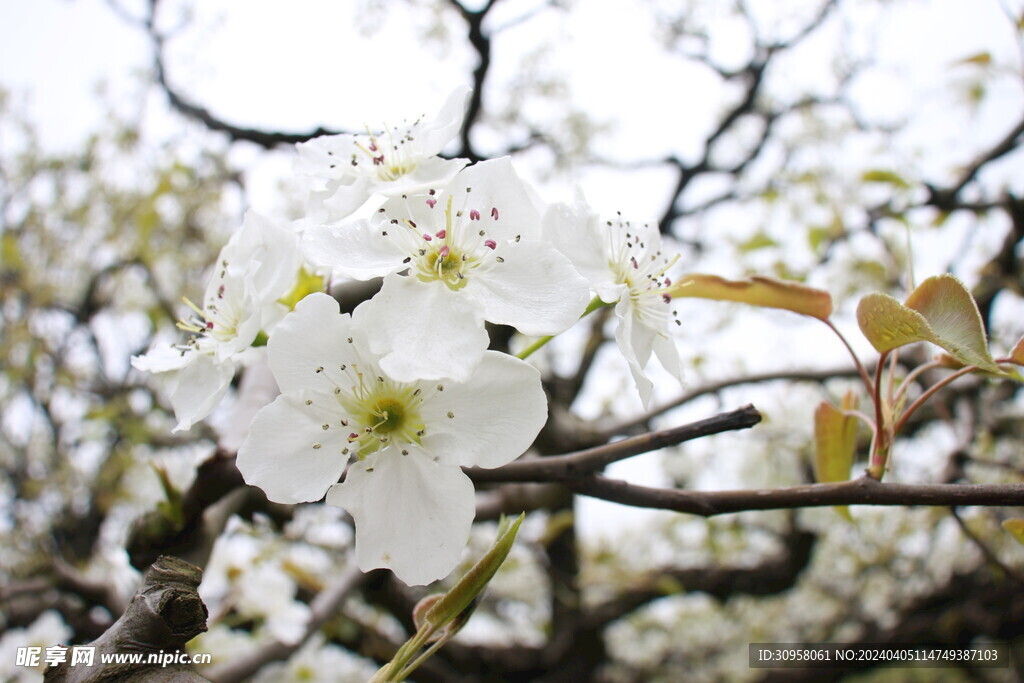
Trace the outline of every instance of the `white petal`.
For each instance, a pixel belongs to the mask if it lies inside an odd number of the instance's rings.
[[[654,352],[664,369],[667,371],[681,383],[683,382],[682,371],[682,366],[678,350],[674,340],[671,335],[667,334],[658,336],[654,345]]]
[[[420,147],[420,152],[426,156],[434,155],[440,152],[444,147],[460,130],[468,104],[471,90],[468,86],[460,85],[452,91],[433,120],[425,124],[417,136]]]
[[[308,229],[303,233],[301,246],[304,256],[314,265],[331,269],[337,273],[362,280],[384,275],[402,269],[402,260],[406,255],[392,235],[384,236],[381,229],[367,218]]]
[[[461,171],[469,162],[465,159],[443,159],[439,157],[429,157],[419,162],[413,171],[393,181],[381,184],[375,189],[392,197],[405,193],[412,194],[445,185]]]
[[[278,607],[272,614],[268,614],[266,623],[268,631],[280,642],[287,645],[298,645],[305,638],[312,612],[306,604],[294,600]]]
[[[342,182],[329,182],[326,191],[312,193],[311,204],[319,219],[323,222],[341,221],[348,218],[353,214],[374,194],[376,183],[366,176],[359,176],[354,179],[349,178]]]
[[[485,274],[469,279],[465,293],[471,294],[481,303],[486,321],[511,325],[526,335],[555,335],[571,327],[585,310],[591,297],[589,285],[575,270],[568,259],[544,242],[527,240],[517,243],[511,242],[498,245],[497,250],[504,262],[495,264]]]
[[[247,296],[242,306],[241,317],[235,325],[233,335],[222,341],[218,340],[215,336],[207,336],[205,341],[214,352],[219,360],[224,361],[237,356],[249,349],[260,331],[263,312],[261,307],[254,296]]]
[[[423,447],[444,464],[494,468],[510,462],[528,449],[547,420],[547,405],[538,370],[525,362],[505,354],[488,351],[475,370],[471,380],[464,383],[445,382],[444,389],[423,405],[423,416],[428,428]]]
[[[294,162],[294,168],[297,173],[326,178],[341,178],[352,173],[347,165],[354,148],[357,137],[350,134],[339,134],[322,136],[296,144],[297,155]]]
[[[386,180],[370,177],[362,177],[349,187],[339,187],[332,195],[330,189],[324,193],[325,197],[323,203],[328,215],[335,220],[340,220],[352,215],[366,215],[367,210],[374,211],[389,198],[395,198],[404,195],[425,194],[428,189],[442,187],[452,180],[469,162],[465,159],[445,159],[430,156],[418,160],[412,170],[399,176],[392,180]]]
[[[190,361],[189,357],[190,351],[183,352],[172,344],[163,343],[153,347],[145,354],[141,356],[132,356],[130,365],[139,370],[145,372],[158,373],[179,370]]]
[[[246,482],[262,489],[271,501],[283,503],[296,503],[320,500],[331,485],[339,480],[349,457],[340,452],[348,445],[348,432],[340,424],[341,412],[333,395],[314,392],[297,392],[279,396],[256,414],[247,437],[238,452],[237,466]]]
[[[474,489],[470,480],[459,468],[438,465],[417,450],[405,456],[389,451],[351,466],[344,483],[335,486],[328,492],[326,502],[346,509],[355,519],[357,564],[364,571],[382,567],[391,569],[399,579],[410,585],[423,585],[447,576],[455,567],[466,544],[475,513]]]
[[[254,416],[262,408],[270,403],[280,392],[271,371],[265,353],[262,359],[251,364],[245,371],[239,384],[236,398],[224,420],[217,426],[219,447],[229,452],[237,452],[247,435]]]
[[[350,315],[341,314],[338,302],[325,293],[314,293],[300,300],[295,308],[275,328],[267,343],[270,365],[281,391],[285,393],[311,388],[327,391],[342,382],[340,365],[357,363],[360,357],[354,344],[347,341],[353,334]]]
[[[439,282],[423,282],[413,277],[393,275],[385,278],[381,291],[370,300],[361,304],[353,313],[353,320],[373,353],[380,356],[379,367],[392,378],[402,382],[448,378],[461,381],[469,377],[488,345],[489,337],[483,325],[483,318],[473,302]]]
[[[535,197],[526,184],[516,173],[508,156],[477,163],[461,171],[451,182],[450,191],[455,207],[466,212],[473,208],[481,213],[480,227],[496,240],[510,239],[518,235],[525,239],[539,239],[541,235],[541,213]]]
[[[562,253],[567,256],[579,272],[591,285],[604,302],[613,303],[622,296],[625,286],[619,283],[610,265],[609,241],[605,226],[600,225],[597,217],[581,199],[571,205],[562,203],[550,205],[545,213],[543,221],[545,237]]]
[[[645,370],[653,351],[657,355],[664,368],[681,382],[682,378],[682,371],[677,348],[671,335],[664,329],[655,329],[644,322],[645,316],[651,322],[668,324],[668,317],[659,309],[643,310],[643,304],[661,305],[652,299],[641,299],[639,308],[629,297],[624,297],[616,306],[615,311],[620,320],[615,336],[620,350],[628,362],[630,370],[638,389],[644,408],[649,408],[652,395],[653,384],[646,374]]]
[[[179,421],[173,431],[187,430],[196,422],[206,417],[216,406],[224,395],[234,375],[235,366],[231,360],[219,361],[209,354],[203,353],[189,352],[190,360],[182,369],[178,377],[178,383],[170,398],[176,417]]]
[[[651,344],[647,343],[642,331],[636,328],[644,328],[637,323],[628,306],[628,298],[623,298],[616,306],[616,313],[619,318],[619,324],[615,332],[615,337],[619,348],[629,366],[630,371],[638,390],[642,404],[645,409],[649,408],[653,388],[653,384],[644,371],[651,352]],[[648,353],[642,354],[645,348]]]
[[[251,278],[249,282],[259,303],[279,298],[291,291],[301,264],[297,235],[291,227],[272,220],[254,211],[248,211],[239,230],[233,235],[221,253],[220,260],[228,262],[228,267],[240,272],[248,272]]]

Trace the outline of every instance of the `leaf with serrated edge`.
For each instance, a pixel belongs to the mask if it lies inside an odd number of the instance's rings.
[[[862,298],[857,309],[857,318],[861,331],[877,351],[884,352],[918,341],[935,341],[936,337],[926,319],[918,312],[908,308],[892,297],[883,293],[871,293]]]
[[[1002,521],[1002,528],[1016,540],[1024,546],[1024,519],[1018,518],[1013,518]]]
[[[990,355],[981,317],[973,298],[960,281],[952,275],[946,274],[926,279],[910,296],[905,305],[888,295],[875,292],[864,297],[858,305],[857,318],[861,330],[877,351],[884,352],[918,341],[927,341],[939,346],[964,365],[972,365],[992,373],[1003,374]]]
[[[825,320],[832,314],[832,297],[826,292],[794,282],[783,281],[761,276],[752,276],[745,280],[728,280],[715,275],[701,274],[692,274],[683,277],[669,289],[670,296],[681,298],[703,298],[744,303],[757,306],[782,309]]]
[[[928,322],[936,338],[933,342],[967,365],[974,365],[989,372],[1002,373],[990,355],[982,318],[973,297],[959,279],[949,273],[925,279],[912,293],[905,303],[907,307],[920,313]]]

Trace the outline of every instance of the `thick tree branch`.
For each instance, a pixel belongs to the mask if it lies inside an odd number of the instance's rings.
[[[101,654],[146,654],[183,652],[186,642],[206,629],[207,611],[197,592],[203,571],[175,557],[163,556],[156,561],[147,573],[142,584],[122,616],[98,639],[90,644],[96,648],[92,667],[79,663],[71,667],[70,660],[46,672],[45,679],[48,683],[99,683],[105,681],[121,681],[143,683],[162,681],[177,681],[181,683],[196,683],[207,680],[184,665],[165,666],[145,663],[100,663]]]

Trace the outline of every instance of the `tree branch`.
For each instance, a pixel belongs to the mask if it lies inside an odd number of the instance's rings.
[[[490,469],[467,467],[462,469],[475,481],[527,482],[570,481],[602,469],[609,464],[643,453],[722,432],[750,428],[760,422],[762,415],[752,406],[748,405],[734,411],[670,429],[653,432],[612,443],[568,454],[513,462],[498,468]]]
[[[161,556],[149,569],[142,584],[122,616],[99,638],[90,644],[95,647],[94,663],[88,666],[81,663],[71,666],[70,657],[62,664],[47,671],[44,680],[48,683],[98,683],[109,681],[144,683],[162,681],[176,681],[180,683],[198,683],[207,680],[184,665],[162,666],[156,663],[100,663],[103,654],[151,654],[183,651],[186,642],[206,629],[207,610],[196,591],[202,577],[202,570],[175,557]]]
[[[668,568],[654,571],[638,586],[587,610],[583,619],[589,628],[601,628],[647,604],[666,595],[661,582],[666,579],[681,586],[686,593],[701,592],[723,601],[737,595],[772,595],[784,592],[794,586],[802,572],[809,566],[817,539],[817,534],[792,528],[782,539],[782,552],[753,566],[737,567],[704,566],[689,568]]]
[[[744,511],[851,505],[901,506],[923,505],[948,507],[970,505],[1001,506],[1024,506],[1024,483],[979,485],[971,484],[911,484],[883,483],[866,476],[846,482],[808,485],[774,489],[719,491],[685,491],[641,486],[597,475],[591,475],[580,480],[563,482],[576,493],[633,506],[668,510],[707,517]]]

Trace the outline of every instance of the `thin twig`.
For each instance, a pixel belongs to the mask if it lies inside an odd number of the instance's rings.
[[[463,470],[475,481],[530,482],[567,481],[599,471],[609,464],[640,454],[721,432],[750,428],[761,421],[761,415],[753,406],[749,405],[731,412],[724,413],[696,422],[665,430],[657,431],[569,454],[513,462],[495,469],[470,467]]]
[[[645,487],[596,475],[565,483],[572,490],[577,493],[637,507],[655,508],[708,517],[723,514],[756,510],[771,510],[844,505],[909,506],[919,505],[948,507],[965,505],[1024,506],[1024,483],[980,485],[968,484],[909,484],[883,483],[869,476],[846,482],[817,484],[773,489],[718,491],[686,491]]]
[[[998,558],[989,546],[984,543],[967,525],[955,507],[950,510],[952,516],[959,526],[964,534],[980,551],[988,563],[998,568],[1004,573],[1020,584],[1024,585],[1024,574],[1008,566]]]

